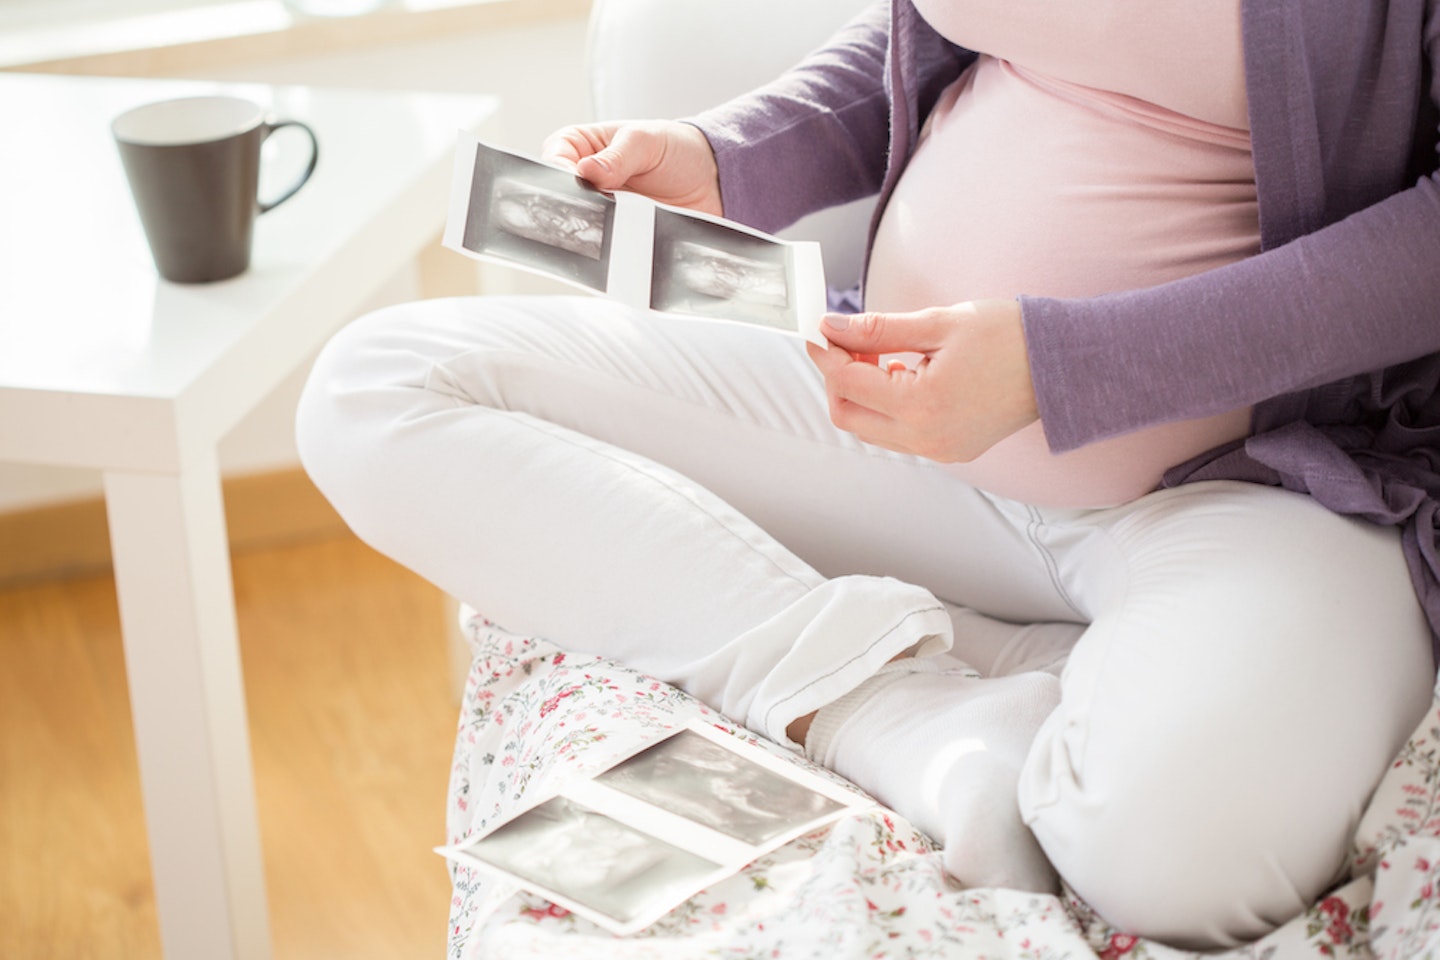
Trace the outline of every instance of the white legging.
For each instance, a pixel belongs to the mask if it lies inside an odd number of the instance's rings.
[[[1212,947],[1260,935],[1299,912],[1342,873],[1354,824],[1383,770],[1428,705],[1433,676],[1427,627],[1415,600],[1395,531],[1335,516],[1304,496],[1261,486],[1211,482],[1157,492],[1124,506],[1092,510],[1040,508],[988,495],[959,481],[942,465],[869,447],[830,425],[820,378],[798,341],[744,326],[649,317],[591,298],[469,298],[397,306],[360,319],[335,338],[319,359],[301,402],[298,432],[304,466],[360,537],[509,629],[618,659],[670,681],[781,744],[790,722],[852,691],[901,651],[952,655],[988,677],[1049,670],[1061,674],[1059,702],[1029,743],[1014,802],[1059,873],[1108,920],[1137,933]],[[904,814],[911,786],[896,781],[877,790]],[[895,710],[926,710],[925,701],[907,700]]]

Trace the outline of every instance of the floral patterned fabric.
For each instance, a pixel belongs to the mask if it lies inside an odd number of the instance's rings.
[[[484,872],[453,863],[448,955],[453,960],[556,958],[651,960],[690,958],[825,960],[888,958],[1171,960],[1194,957],[1287,960],[1291,958],[1440,958],[1440,705],[1438,698],[1376,792],[1355,836],[1350,880],[1330,892],[1304,914],[1254,944],[1219,954],[1191,954],[1111,929],[1074,895],[1051,896],[1001,889],[961,889],[948,879],[932,843],[896,814],[882,809],[849,818],[786,846],[693,898],[642,933],[622,939]],[[470,617],[465,626],[474,655],[463,700],[450,786],[447,827],[452,844],[514,814],[563,777],[595,774],[657,735],[700,716],[787,760],[843,781],[773,744],[755,737],[673,687],[607,660],[565,654],[545,641],[511,635],[478,617]]]

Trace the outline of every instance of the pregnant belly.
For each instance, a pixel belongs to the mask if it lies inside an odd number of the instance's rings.
[[[979,299],[1019,296],[1084,297],[1159,284],[1230,263],[1259,251],[1258,216],[1248,133],[1195,121],[1120,95],[1084,89],[983,57],[943,95],[880,220],[864,289],[866,310],[903,312]],[[1021,431],[970,463],[950,466],[955,474],[988,491],[1036,504],[1080,507],[1113,505],[1154,490],[1167,468],[1249,432],[1250,409],[1244,408],[1201,419],[1165,424],[1058,455],[1049,452],[1041,423]]]
[[[1242,408],[1214,417],[1170,423],[1094,443],[1068,453],[1051,454],[1039,422],[1003,440],[972,462],[946,465],[949,472],[982,489],[1023,502],[1056,507],[1102,507],[1128,502],[1155,489],[1167,469],[1207,450],[1244,436],[1249,432],[1250,408]]]

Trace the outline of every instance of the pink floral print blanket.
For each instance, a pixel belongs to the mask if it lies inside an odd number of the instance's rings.
[[[642,933],[621,939],[504,881],[454,863],[447,955],[454,960],[557,958],[652,960],[691,958],[834,960],[943,958],[947,960],[1252,958],[1258,960],[1373,957],[1398,960],[1440,955],[1440,701],[1438,697],[1376,792],[1355,836],[1350,879],[1329,892],[1302,915],[1258,942],[1220,954],[1191,954],[1111,929],[1073,895],[1047,896],[1002,889],[961,889],[948,880],[931,842],[896,814],[876,808],[789,844],[688,901]],[[760,740],[675,688],[610,661],[564,654],[547,642],[508,634],[478,616],[464,623],[474,656],[463,698],[448,799],[447,828],[451,844],[515,814],[564,777],[596,773],[657,735],[702,717],[794,763],[809,765],[776,745]]]

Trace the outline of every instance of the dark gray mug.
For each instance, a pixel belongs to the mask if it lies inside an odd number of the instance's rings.
[[[261,106],[243,99],[225,96],[201,96],[162,101],[137,107],[115,118],[111,127],[155,263],[161,276],[174,282],[193,283],[225,279],[242,273],[249,267],[255,218],[293,196],[314,172],[319,151],[314,132],[301,121],[269,119]],[[258,197],[261,144],[274,132],[285,127],[295,127],[309,137],[309,159],[297,179],[274,198],[262,202]]]

